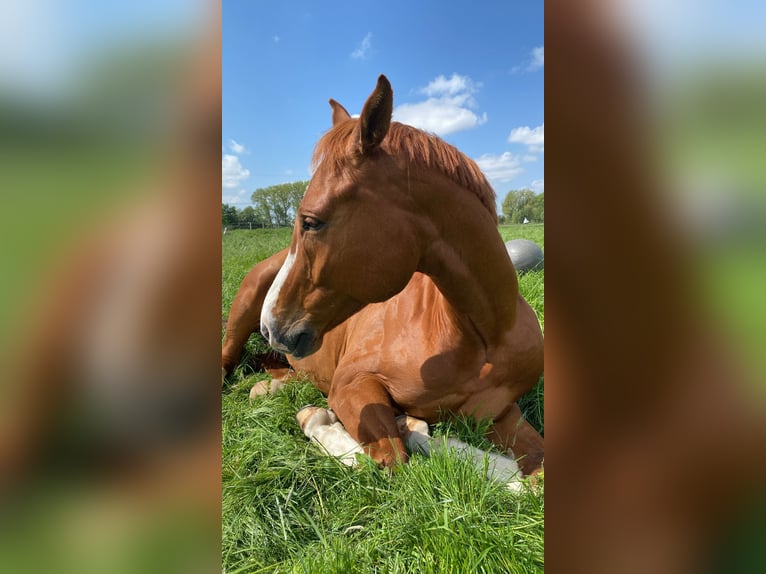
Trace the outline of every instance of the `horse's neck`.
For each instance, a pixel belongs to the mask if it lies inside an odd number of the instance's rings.
[[[515,321],[518,287],[517,278],[493,219],[482,205],[466,191],[456,187],[428,208],[434,224],[426,234],[426,246],[421,263],[420,270],[431,277],[453,310],[466,325],[477,332],[488,347],[500,345]]]

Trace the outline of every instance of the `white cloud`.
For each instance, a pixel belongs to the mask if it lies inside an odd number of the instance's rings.
[[[222,154],[222,188],[229,189],[235,189],[245,180],[250,176],[250,171],[242,166],[237,156],[229,154]]]
[[[514,128],[509,135],[508,140],[511,143],[520,143],[528,146],[528,151],[533,153],[544,152],[544,123],[539,126],[532,128],[525,126]]]
[[[229,142],[229,148],[233,153],[237,154],[241,154],[245,152],[246,150],[245,146],[239,143],[232,139],[230,139]]]
[[[371,41],[372,37],[372,33],[370,31],[363,39],[359,45],[350,55],[351,58],[356,59],[366,59],[369,55],[372,48]]]
[[[439,76],[433,80],[425,87],[418,90],[419,92],[431,97],[435,97],[454,96],[460,94],[472,94],[481,86],[476,84],[467,76],[462,76],[454,73],[449,79],[442,75]]]
[[[535,71],[544,67],[544,46],[540,46],[534,48],[531,53],[531,61],[527,67],[527,71]]]
[[[544,192],[544,179],[538,179],[531,182],[530,187],[531,190],[537,193]]]
[[[496,183],[504,183],[510,181],[525,171],[521,164],[519,157],[509,152],[505,152],[501,155],[485,154],[474,160],[494,186],[497,187]]]
[[[441,136],[458,131],[469,129],[487,123],[487,113],[477,114],[474,110],[478,107],[473,95],[480,86],[472,81],[469,77],[454,74],[449,78],[441,75],[430,82],[426,87],[420,88],[417,92],[430,97],[422,102],[401,104],[395,108],[393,115],[394,120],[434,133]]]
[[[531,51],[529,58],[526,63],[516,65],[511,68],[511,73],[518,73],[524,71],[533,72],[544,68],[544,46],[538,46]]]
[[[430,99],[416,104],[403,104],[397,107],[394,113],[394,120],[410,125],[441,136],[458,131],[469,129],[487,122],[487,114],[477,115],[472,111],[449,99]]]

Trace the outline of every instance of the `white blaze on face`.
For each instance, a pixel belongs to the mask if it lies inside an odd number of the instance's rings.
[[[261,318],[261,325],[266,326],[269,332],[268,334],[269,342],[273,347],[273,338],[271,334],[273,329],[274,319],[274,309],[281,289],[295,261],[295,253],[290,251],[281,268],[266,295],[262,309]]]

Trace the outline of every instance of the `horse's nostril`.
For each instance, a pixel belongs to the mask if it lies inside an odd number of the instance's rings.
[[[292,348],[297,349],[306,344],[308,339],[309,335],[306,331],[300,331],[297,335],[292,342]]]
[[[280,330],[278,325],[273,324],[275,323],[261,322],[261,333],[267,340],[270,346],[279,352],[296,356],[297,358],[301,358],[315,351],[314,345],[315,341],[314,333],[311,329],[304,326],[299,326],[285,330]]]
[[[296,358],[302,358],[312,353],[316,350],[314,346],[314,333],[309,329],[305,328],[293,334],[290,344],[291,352]]]

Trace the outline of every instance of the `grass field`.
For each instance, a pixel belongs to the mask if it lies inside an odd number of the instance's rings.
[[[253,335],[240,364],[223,390],[222,435],[222,566],[224,572],[387,573],[539,572],[543,570],[544,498],[542,486],[514,493],[481,477],[470,464],[446,453],[434,453],[430,458],[414,455],[408,464],[390,475],[367,460],[353,470],[326,456],[305,438],[295,419],[295,412],[308,403],[326,407],[326,400],[312,385],[297,379],[276,394],[249,402],[248,393],[254,383],[269,377],[247,366],[250,355],[266,350],[265,340]],[[222,312],[226,315],[241,280],[254,264],[290,243],[290,229],[236,231],[223,236]],[[437,425],[434,434],[451,434],[482,448],[491,448],[483,436],[482,425],[467,420]],[[543,322],[543,270],[520,277],[520,288]],[[543,381],[520,402],[527,417],[539,430],[543,430]],[[500,226],[504,240],[523,236],[543,246],[543,225]]]

